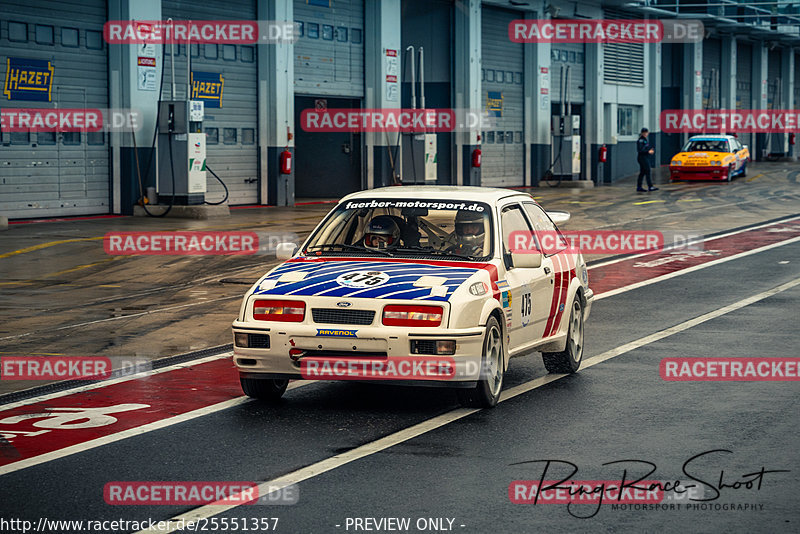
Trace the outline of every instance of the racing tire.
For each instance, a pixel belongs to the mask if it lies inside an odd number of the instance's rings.
[[[544,365],[549,373],[568,374],[575,373],[580,366],[583,357],[584,317],[583,306],[580,298],[576,295],[571,308],[567,333],[567,339],[565,350],[560,352],[542,352],[542,357]]]
[[[731,166],[728,167],[728,171],[726,177],[726,181],[728,182],[732,182],[734,172],[734,168],[732,164]]]
[[[480,376],[476,387],[467,389],[457,389],[458,402],[464,407],[479,408],[490,408],[495,406],[498,402],[502,388],[504,373],[504,357],[503,334],[498,321],[494,316],[490,316],[486,326],[486,332],[484,337]]]
[[[288,385],[288,379],[261,379],[240,377],[240,381],[243,392],[249,397],[265,401],[272,402],[278,401],[286,390]]]
[[[740,177],[745,177],[748,175],[746,174],[747,168],[747,163],[745,162],[742,166],[742,168],[740,172]]]

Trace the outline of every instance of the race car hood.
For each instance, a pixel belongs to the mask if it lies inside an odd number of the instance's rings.
[[[673,156],[672,160],[681,160],[683,165],[707,165],[712,161],[723,161],[727,158],[733,157],[733,154],[725,152],[703,151],[705,152],[682,152]]]
[[[487,263],[457,262],[419,260],[349,260],[325,258],[296,258],[281,265],[261,279],[253,291],[253,295],[299,296],[317,296],[392,299],[406,299],[440,301],[448,301],[457,288],[483,269],[493,272],[494,267]]]

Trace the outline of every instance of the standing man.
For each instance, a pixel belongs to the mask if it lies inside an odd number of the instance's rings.
[[[655,191],[659,189],[653,186],[651,178],[651,170],[649,156],[654,154],[654,149],[647,139],[650,131],[646,128],[642,128],[639,139],[637,141],[637,159],[640,169],[637,182],[637,192]],[[642,180],[645,176],[647,179],[648,188],[647,190],[642,187]]]

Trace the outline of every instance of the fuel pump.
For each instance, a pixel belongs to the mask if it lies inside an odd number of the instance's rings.
[[[581,148],[580,125],[580,115],[571,115],[571,103],[567,95],[570,82],[570,66],[561,66],[561,80],[560,111],[558,115],[553,115],[551,119],[551,166],[553,173],[562,177],[576,180],[580,178],[581,168]]]
[[[204,110],[202,101],[170,100],[159,102],[158,169],[157,191],[160,198],[165,200],[170,197],[174,205],[195,205],[204,203],[206,190],[206,137],[202,130]]]

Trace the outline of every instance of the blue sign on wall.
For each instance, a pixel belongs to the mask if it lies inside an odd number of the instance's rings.
[[[214,73],[191,71],[192,100],[198,100],[203,101],[206,108],[221,108],[224,84],[224,77],[219,73]]]
[[[52,83],[54,71],[54,67],[48,60],[40,60],[9,57],[7,61],[7,67],[3,94],[10,100],[38,101],[51,102]]]
[[[503,105],[503,96],[502,92],[496,91],[488,91],[487,94],[487,107],[488,115],[494,117],[502,117]]]

